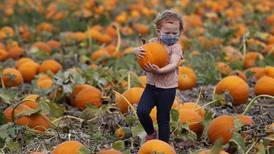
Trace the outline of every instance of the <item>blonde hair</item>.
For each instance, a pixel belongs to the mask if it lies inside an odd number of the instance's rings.
[[[183,21],[182,16],[178,14],[178,13],[171,9],[166,9],[168,10],[164,10],[163,12],[158,13],[156,17],[153,22],[154,22],[156,29],[160,29],[163,22],[164,21],[168,20],[173,19],[177,20],[179,23],[179,28],[181,32],[183,29]]]

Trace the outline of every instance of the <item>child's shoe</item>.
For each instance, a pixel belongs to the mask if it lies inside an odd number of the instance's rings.
[[[156,139],[158,138],[158,135],[156,130],[154,130],[154,133],[150,135],[147,134],[145,137],[145,142],[149,140]]]

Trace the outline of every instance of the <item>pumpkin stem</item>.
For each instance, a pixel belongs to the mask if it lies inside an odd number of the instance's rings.
[[[257,141],[254,141],[252,145],[250,147],[244,154],[249,154],[249,153],[252,149],[258,142],[258,139],[255,140]]]
[[[244,33],[243,38],[243,42],[242,40],[243,46],[243,59],[246,55],[246,40],[249,35],[249,32],[245,32],[247,33]]]
[[[199,101],[203,90],[203,87],[201,87],[200,90],[197,100],[195,102],[197,105]]]
[[[66,118],[73,119],[74,119],[80,122],[81,124],[84,120],[84,119],[73,116],[69,115],[65,115],[67,116],[63,116],[56,119],[51,122],[54,124]]]
[[[131,72],[128,72],[128,89],[130,89],[131,85]]]
[[[3,82],[3,77],[1,77],[1,84],[3,89],[5,89],[4,80]]]
[[[113,54],[114,56],[118,54],[116,53],[118,53],[120,48],[121,42],[120,28],[118,24],[114,24],[113,26],[116,30],[117,36],[117,43],[115,51]]]
[[[215,100],[215,98],[216,86],[215,86],[212,93],[212,100]]]
[[[194,109],[196,110],[193,111],[198,111],[199,109],[204,108],[209,105],[214,103],[218,101],[219,100],[215,100],[211,101],[209,103],[205,104],[202,106],[200,106]]]
[[[110,96],[101,96],[101,98],[103,101],[107,101],[111,99]]]
[[[138,117],[138,116],[136,112],[136,111],[133,106],[127,99],[127,98],[117,91],[113,90],[114,93],[117,94],[122,97],[131,108],[133,110],[134,114],[136,117],[137,119]]]
[[[265,97],[269,98],[274,99],[274,96],[263,94],[265,95],[259,95],[252,99],[248,105],[246,107],[243,113],[241,114],[245,115],[249,110],[254,103],[258,98]]]

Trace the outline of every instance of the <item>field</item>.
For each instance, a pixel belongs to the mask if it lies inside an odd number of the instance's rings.
[[[0,0],[0,75],[1,79],[0,100],[0,153],[9,154],[72,154],[192,154],[218,153],[223,154],[274,154],[274,118],[274,2],[270,0],[240,0],[236,1],[226,0],[80,0]],[[132,49],[144,44],[153,37],[157,37],[155,26],[153,22],[158,13],[170,7],[183,16],[184,28],[179,41],[181,45],[184,58],[180,61],[179,72],[179,85],[170,115],[170,124],[171,128],[170,145],[158,140],[152,140],[144,143],[145,132],[138,119],[136,111],[136,107],[143,92],[147,81],[145,74]],[[157,129],[157,109],[153,108],[150,115]]]

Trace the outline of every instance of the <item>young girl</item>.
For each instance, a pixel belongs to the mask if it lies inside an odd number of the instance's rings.
[[[182,17],[174,11],[170,10],[166,10],[161,13],[157,15],[156,19],[154,21],[156,28],[157,38],[153,38],[148,42],[158,42],[164,45],[168,51],[169,57],[169,64],[161,68],[156,65],[152,64],[147,64],[144,69],[146,72],[147,79],[147,83],[144,91],[138,104],[137,110],[137,114],[140,121],[147,134],[144,141],[157,138],[168,143],[170,135],[170,128],[169,124],[170,118],[170,111],[175,98],[176,93],[176,89],[178,86],[178,66],[180,61],[183,57],[182,53],[181,46],[178,42],[181,33],[183,29],[183,24]],[[157,118],[159,137],[158,136],[157,130],[154,129],[152,120],[150,116],[150,112],[155,105],[157,109]],[[145,54],[144,50],[141,45],[141,47],[135,48],[134,52],[138,58],[142,58]]]

